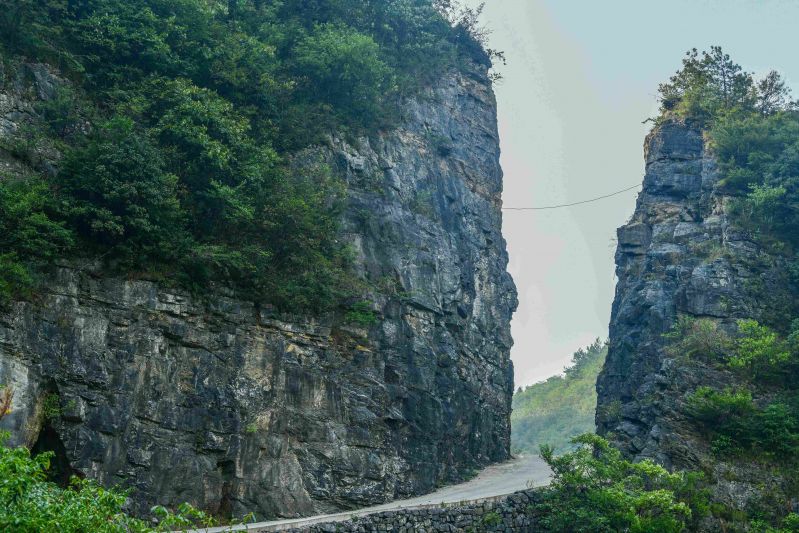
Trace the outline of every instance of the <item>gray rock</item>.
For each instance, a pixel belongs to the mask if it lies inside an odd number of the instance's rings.
[[[313,157],[325,160],[349,184],[349,201],[342,236],[356,250],[358,273],[372,289],[363,298],[372,301],[381,323],[366,329],[345,324],[341,313],[324,316],[282,316],[266,305],[249,302],[221,286],[201,300],[150,281],[106,277],[93,265],[55,267],[35,300],[16,302],[0,314],[0,382],[15,387],[14,413],[1,422],[12,434],[12,443],[57,451],[69,471],[132,489],[132,510],[143,514],[155,503],[171,506],[187,501],[210,511],[240,515],[254,511],[259,518],[307,515],[365,506],[431,491],[439,484],[461,480],[474,469],[509,457],[512,380],[510,319],[517,303],[501,229],[501,172],[494,96],[483,66],[465,74],[447,73],[419,99],[407,103],[401,127],[351,144],[333,137],[329,146],[297,156],[297,166]],[[18,112],[33,118],[33,99],[50,97],[58,78],[36,65],[28,87],[0,89],[0,137],[14,134]],[[53,395],[60,404],[61,415],[47,420],[42,416],[44,399]],[[432,134],[452,139],[451,150],[444,153],[427,144]],[[17,164],[0,152],[2,165]]]
[[[784,271],[784,259],[758,247],[742,232],[731,225],[725,209],[730,200],[717,188],[719,172],[697,129],[678,122],[668,122],[654,129],[645,142],[647,173],[631,222],[619,229],[619,244],[616,254],[618,284],[611,314],[609,355],[597,383],[598,398],[597,423],[599,433],[607,436],[627,454],[634,459],[650,458],[670,468],[709,471],[717,498],[742,509],[761,486],[780,487],[771,474],[746,460],[721,460],[710,453],[709,445],[686,414],[685,397],[702,384],[722,389],[735,384],[735,377],[700,361],[689,361],[664,350],[668,340],[664,337],[680,315],[713,319],[723,330],[729,330],[740,317],[769,321],[769,313],[783,313],[786,307],[779,297],[787,292],[779,273]],[[730,471],[739,477],[737,483],[729,483]]]

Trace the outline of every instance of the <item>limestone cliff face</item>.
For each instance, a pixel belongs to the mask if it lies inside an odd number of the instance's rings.
[[[151,281],[107,277],[94,265],[70,262],[54,268],[33,300],[16,302],[0,313],[0,382],[15,387],[14,412],[2,422],[16,443],[56,451],[60,470],[131,488],[135,509],[143,513],[154,503],[173,505],[185,500],[215,512],[255,512],[260,517],[303,515],[376,503],[433,489],[436,485],[461,478],[479,466],[508,458],[512,383],[510,319],[517,302],[501,231],[500,195],[502,186],[494,98],[484,67],[474,67],[470,72],[445,74],[437,85],[405,106],[405,119],[396,130],[350,144],[338,138],[316,151],[350,184],[344,238],[354,246],[360,275],[370,287],[378,322],[366,329],[349,325],[340,312],[324,316],[284,316],[220,289],[202,300]],[[16,125],[55,78],[39,67],[30,67],[26,79],[6,80],[0,98],[0,136],[13,137]],[[14,164],[0,152],[6,169]]]
[[[744,505],[760,483],[775,484],[779,482],[746,460],[731,464],[711,455],[710,446],[695,423],[686,414],[686,396],[704,384],[719,389],[735,385],[735,375],[699,361],[689,361],[665,350],[668,340],[663,335],[671,330],[679,315],[711,319],[723,330],[733,332],[738,318],[754,318],[768,323],[775,315],[791,316],[786,307],[794,304],[785,299],[787,285],[781,258],[769,254],[732,225],[728,216],[730,199],[719,191],[717,165],[700,131],[682,123],[667,122],[653,130],[645,142],[646,176],[631,220],[618,230],[617,271],[618,282],[611,317],[609,354],[597,384],[598,396],[597,424],[599,433],[607,436],[627,454],[637,458],[651,458],[671,468],[702,470],[709,473],[718,496],[736,506]]]

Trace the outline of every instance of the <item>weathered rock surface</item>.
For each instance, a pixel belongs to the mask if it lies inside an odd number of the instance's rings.
[[[704,384],[719,389],[735,384],[735,375],[700,361],[690,361],[664,349],[669,341],[663,336],[670,331],[680,315],[714,320],[722,330],[732,332],[739,318],[754,318],[768,323],[776,315],[792,316],[788,308],[796,304],[787,297],[782,258],[768,253],[731,224],[728,215],[730,199],[720,192],[718,168],[699,131],[682,123],[668,122],[654,129],[645,142],[646,174],[634,215],[629,222],[618,230],[617,271],[618,283],[611,317],[609,354],[597,384],[598,396],[597,423],[599,433],[607,436],[631,458],[651,458],[670,468],[708,471],[718,497],[740,508],[759,491],[757,485],[778,486],[780,480],[757,464],[712,456],[707,438],[686,414],[686,396]]]
[[[70,262],[52,270],[35,299],[15,302],[0,313],[0,381],[15,388],[14,412],[2,422],[12,433],[12,443],[56,451],[62,474],[76,473],[133,489],[133,509],[143,513],[153,504],[173,505],[187,501],[214,512],[241,514],[252,511],[260,518],[305,515],[363,506],[429,491],[440,484],[461,479],[477,467],[509,457],[509,419],[512,390],[510,319],[517,302],[501,231],[500,197],[502,184],[493,92],[483,66],[469,72],[445,74],[439,83],[405,108],[406,117],[399,129],[349,144],[337,139],[318,151],[349,183],[349,203],[343,237],[354,245],[360,274],[370,287],[378,322],[367,328],[347,324],[342,313],[316,317],[282,316],[221,289],[201,299],[151,281],[106,277],[93,265]],[[24,78],[5,79],[0,94],[0,140],[8,141],[55,78],[45,69],[35,76],[36,67]],[[0,150],[1,170],[8,177],[16,172],[14,159]]]

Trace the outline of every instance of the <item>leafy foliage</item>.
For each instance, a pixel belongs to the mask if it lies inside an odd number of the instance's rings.
[[[148,259],[157,259],[160,251],[169,249],[170,235],[181,227],[176,176],[166,173],[160,153],[144,133],[135,131],[133,122],[126,118],[115,118],[99,126],[91,136],[86,146],[70,151],[56,180],[57,185],[64,198],[62,212],[84,239],[101,249],[118,246],[126,248],[116,250],[117,255],[146,263]]]
[[[23,296],[32,288],[34,281],[33,268],[37,265],[52,261],[60,254],[71,249],[74,242],[74,234],[54,214],[56,210],[47,183],[37,178],[21,180],[4,180],[0,179],[0,251],[0,301],[0,305],[12,297]]]
[[[342,112],[356,117],[362,120],[379,112],[381,96],[392,89],[391,70],[380,58],[380,47],[371,36],[351,32],[345,27],[327,24],[316,27],[312,34],[300,41],[295,48],[293,63],[295,67],[305,80],[305,90],[319,95],[324,103],[336,107]]]
[[[700,55],[696,48],[686,53],[682,68],[666,83],[660,84],[661,112],[674,112],[678,115],[705,124],[722,113],[737,110],[754,109],[758,102],[757,89],[752,76],[747,73],[716,45],[708,52],[704,52]]]
[[[788,244],[793,252],[799,244],[799,233],[796,228],[799,223],[799,111],[781,111],[771,115],[751,114],[747,116],[731,116],[719,121],[711,132],[714,150],[718,154],[726,188],[744,194],[734,205],[733,214],[741,226],[760,239],[769,238]]]
[[[708,361],[717,361],[727,354],[731,347],[731,342],[729,336],[719,328],[718,323],[712,319],[704,318],[695,319],[681,314],[677,319],[671,331],[663,336],[671,342],[667,348],[670,355]]]
[[[542,446],[541,455],[553,470],[553,482],[541,493],[542,501],[535,506],[541,526],[548,531],[591,532],[677,532],[695,529],[695,524],[709,512],[709,495],[701,486],[702,476],[695,473],[671,473],[649,460],[633,463],[623,459],[620,452],[599,436],[591,434],[585,434],[574,439],[577,450],[556,457],[551,447]]]
[[[744,453],[786,464],[792,464],[799,453],[799,407],[795,398],[784,398],[770,402],[759,408],[753,401],[752,393],[746,390],[732,390],[718,391],[708,387],[700,387],[688,399],[688,411],[703,427],[711,435],[714,451],[721,456]]]
[[[668,351],[674,356],[683,351],[693,359],[710,363],[736,372],[744,386],[719,390],[709,386],[699,387],[686,398],[686,411],[708,436],[714,452],[721,456],[740,454],[756,455],[762,459],[783,464],[793,464],[799,455],[799,397],[795,392],[799,367],[799,322],[795,323],[791,334],[785,337],[753,320],[739,320],[737,332],[733,335],[727,334],[707,319],[693,320],[683,317],[668,336],[674,340]]]
[[[589,346],[574,353],[571,366],[566,369],[563,376],[558,375],[520,390],[513,396],[512,427],[512,446],[515,451],[520,452],[534,453],[544,444],[551,445],[555,451],[560,452],[574,448],[572,437],[595,430],[594,417],[597,403],[595,385],[598,374],[602,367],[607,353],[607,345],[598,340]]]
[[[750,372],[752,377],[756,379],[768,378],[787,369],[792,357],[786,342],[778,336],[776,332],[754,320],[742,320],[738,322],[739,336],[736,340],[734,353],[727,364],[733,368],[744,369]]]
[[[373,325],[378,321],[376,314],[372,308],[373,304],[370,302],[362,301],[353,304],[345,315],[345,321],[351,323],[366,327]]]
[[[761,520],[753,521],[751,527],[751,531],[759,533],[794,533],[799,532],[799,514],[795,513],[790,513],[782,519],[779,527],[772,527],[766,522]]]
[[[39,118],[25,139],[26,145],[15,152],[35,169],[37,146],[55,146],[65,155],[58,172],[17,185],[0,179],[0,278],[0,299],[21,295],[34,284],[36,268],[65,253],[90,253],[117,268],[171,278],[200,290],[216,280],[231,283],[249,295],[293,311],[319,310],[336,305],[352,281],[348,268],[349,253],[336,238],[344,188],[320,165],[296,166],[295,153],[333,132],[366,133],[391,125],[398,115],[398,103],[443,71],[472,61],[491,62],[479,41],[484,35],[471,11],[452,3],[427,0],[358,1],[180,0],[22,0],[0,13],[0,53],[12,62],[40,61],[52,64],[71,81],[37,107]]]

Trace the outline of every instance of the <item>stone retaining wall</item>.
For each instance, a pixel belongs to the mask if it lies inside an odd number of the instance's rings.
[[[287,533],[387,532],[406,533],[461,532],[530,532],[537,531],[532,507],[537,497],[533,490],[518,492],[500,499],[462,505],[436,506],[421,508],[386,511],[345,521],[316,524],[287,530]]]

